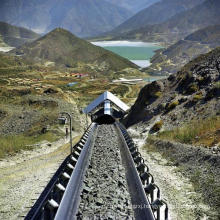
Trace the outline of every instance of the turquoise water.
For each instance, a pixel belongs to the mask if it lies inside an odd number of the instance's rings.
[[[113,52],[117,54],[130,60],[150,60],[150,58],[154,55],[154,51],[160,48],[161,47],[156,46],[142,47],[138,47],[120,46],[116,46],[118,47],[112,46],[106,46],[104,48]]]
[[[103,41],[101,42],[93,42],[94,45],[100,46],[121,56],[128,59],[141,67],[146,67],[150,65],[150,58],[152,58],[155,53],[154,51],[158,49],[163,48],[161,46],[153,43],[137,42],[123,41]]]

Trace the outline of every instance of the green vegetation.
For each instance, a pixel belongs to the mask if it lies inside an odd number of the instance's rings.
[[[1,74],[2,72],[5,68],[7,68],[20,67],[25,65],[24,61],[19,57],[12,56],[6,55],[2,53],[0,53],[0,64]]]
[[[220,81],[219,81],[214,84],[214,88],[219,89],[220,89]]]
[[[135,65],[129,61],[99,47],[93,45],[76,37],[70,33],[62,29],[57,29],[47,35],[34,42],[26,44],[18,49],[6,54],[0,53],[0,104],[0,158],[16,153],[23,149],[33,149],[34,145],[44,140],[53,141],[60,137],[59,132],[50,129],[56,127],[58,114],[62,111],[74,112],[74,127],[79,133],[84,123],[79,120],[81,116],[78,110],[83,108],[98,96],[107,90],[118,96],[127,103],[134,100],[141,86],[140,84],[134,85],[122,85],[110,82],[110,78],[115,75],[115,72],[124,71],[125,75],[130,74],[134,77],[138,74],[143,74],[137,70]],[[52,60],[56,62],[57,66],[47,66],[45,63]],[[85,74],[85,77],[78,78],[74,77],[74,73],[80,73]],[[14,56],[16,52],[22,54],[22,56]],[[67,86],[73,82],[77,82],[74,86]]]
[[[203,99],[203,94],[201,93],[197,93],[199,94],[195,94],[193,97],[193,101],[196,102],[202,99]]]
[[[220,126],[220,116],[213,116],[213,117],[202,120],[196,121],[192,121],[191,123],[184,126],[183,127],[168,131],[164,131],[158,134],[158,138],[159,137],[163,139],[173,140],[181,143],[198,145],[202,145],[207,146],[209,147],[214,145],[220,143],[220,132],[219,134]]]
[[[155,93],[154,96],[156,98],[158,98],[162,96],[162,92],[159,91]]]
[[[32,61],[44,64],[49,61],[55,62],[56,65],[58,65],[69,68],[83,65],[88,67],[89,64],[93,64],[93,66],[100,71],[106,74],[109,70],[118,71],[129,67],[136,68],[137,66],[128,60],[100,47],[95,46],[90,43],[75,36],[69,32],[60,28],[58,28],[37,40],[31,43],[26,44],[12,51],[11,53],[18,54],[22,54],[25,59],[32,62]]]
[[[28,136],[23,134],[17,135],[12,135],[8,136],[0,135],[0,158],[1,158],[7,155],[12,155],[22,150],[28,150],[33,149],[33,145],[42,141],[46,140],[50,142],[56,141],[59,137],[59,134],[55,134],[51,132],[47,132],[46,134],[42,134],[35,136]]]
[[[129,90],[128,86],[125,85],[121,85],[111,90],[112,93],[117,95],[121,97],[125,97],[124,96]]]
[[[153,126],[151,130],[154,132],[157,132],[162,128],[163,124],[163,120],[159,120],[161,121],[156,122]]]
[[[177,100],[174,101],[168,104],[167,109],[169,111],[173,110],[175,107],[179,105],[179,101]]]

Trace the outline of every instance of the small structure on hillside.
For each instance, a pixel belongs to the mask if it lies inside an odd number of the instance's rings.
[[[70,73],[69,75],[72,77],[80,78],[89,76],[89,74],[87,73]]]
[[[129,108],[127,105],[114,95],[110,92],[107,91],[102,94],[85,108],[83,111],[86,115],[90,115],[93,122],[94,121],[110,123],[116,119],[122,118],[125,113]]]

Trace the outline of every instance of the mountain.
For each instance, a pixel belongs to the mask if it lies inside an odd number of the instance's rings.
[[[219,14],[220,6],[220,0],[206,0],[206,1],[198,5],[191,9],[177,14],[172,17],[166,21],[162,23],[153,25],[148,25],[138,29],[116,36],[115,39],[135,39],[147,41],[154,41],[163,42],[171,44],[196,31],[207,26],[220,24],[220,12]]]
[[[75,36],[69,32],[61,28],[57,28],[51,32],[35,41],[21,46],[15,49],[10,52],[12,54],[19,55],[25,59],[33,62],[42,63],[54,62],[57,65],[61,65],[67,67],[75,67],[78,65],[89,64],[93,64],[101,68],[105,71],[111,70],[115,71],[130,67],[136,68],[137,66],[126,59],[119,56],[98,46],[95,46],[90,43]]]
[[[0,20],[7,22],[11,24],[21,26],[30,29],[39,33],[44,33],[49,31],[57,27],[61,27],[67,29],[73,33],[79,36],[83,37],[98,34],[112,29],[120,24],[130,17],[132,13],[126,9],[115,5],[103,0],[102,1],[96,0],[38,0],[40,1],[32,0],[27,1],[23,0],[1,0],[0,6]]]
[[[11,56],[7,55],[4,53],[0,53],[0,68],[15,67],[24,66],[25,64],[20,57]]]
[[[179,41],[173,45],[172,45],[166,49],[162,50],[158,50],[157,52],[151,60],[152,65],[146,70],[152,74],[168,74],[173,73],[180,69],[184,65],[194,58],[201,54],[206,53],[219,46],[220,46],[220,25],[213,25],[215,26],[210,26],[199,30],[191,34],[184,39]]]
[[[197,5],[203,2],[205,0],[193,0],[195,1],[187,0],[183,0],[179,1],[175,0],[164,0],[156,3],[147,8],[142,10],[138,13],[114,29],[112,32],[117,33],[121,33],[125,32],[145,26],[151,24],[158,24],[163,22],[167,20],[173,16],[179,13],[187,10],[192,8]]]
[[[4,22],[0,22],[0,45],[4,46],[8,45],[9,46],[16,47],[21,45],[27,42],[33,41],[34,40],[40,36],[32,31],[29,30],[24,28],[13,26]]]
[[[184,66],[180,71],[163,80],[153,82],[142,88],[135,103],[132,107],[127,117],[125,118],[124,123],[127,127],[142,122],[146,126],[160,120],[163,125],[166,129],[170,129],[174,127],[181,127],[182,124],[191,122],[194,120],[201,120],[204,116],[206,117],[219,114],[220,104],[219,100],[220,96],[220,47],[219,47],[204,55],[198,57]]]
[[[134,13],[135,13],[143,9],[148,7],[156,2],[161,1],[159,0],[106,0],[109,2],[115,5],[119,6],[123,8],[125,8]]]

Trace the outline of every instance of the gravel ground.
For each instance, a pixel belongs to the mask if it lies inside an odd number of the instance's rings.
[[[6,158],[0,161],[0,220],[12,220],[23,219],[43,190],[55,172],[66,157],[69,153],[69,144],[63,145],[69,140],[62,139],[54,143],[50,146],[44,146],[44,144],[35,149],[31,151],[25,151],[10,158]]]
[[[140,132],[131,128],[129,130],[130,135],[132,136],[134,141],[138,146],[140,152],[145,160],[146,164],[149,166],[150,171],[153,175],[156,183],[160,187],[161,193],[161,198],[168,202],[169,210],[169,220],[190,220],[203,219],[201,220],[209,219],[205,213],[210,213],[210,207],[203,203],[202,198],[202,194],[195,191],[192,183],[187,176],[182,174],[178,168],[170,161],[163,157],[161,153],[148,147],[145,147],[146,143],[145,143],[147,135],[146,133],[140,135]]]
[[[97,136],[95,142],[91,159],[90,165],[87,171],[84,183],[84,188],[83,192],[81,196],[82,197],[79,208],[78,219],[133,219],[134,214],[132,209],[130,196],[128,190],[125,174],[125,169],[122,164],[120,153],[118,137],[117,133],[113,125],[100,125],[98,129]]]

